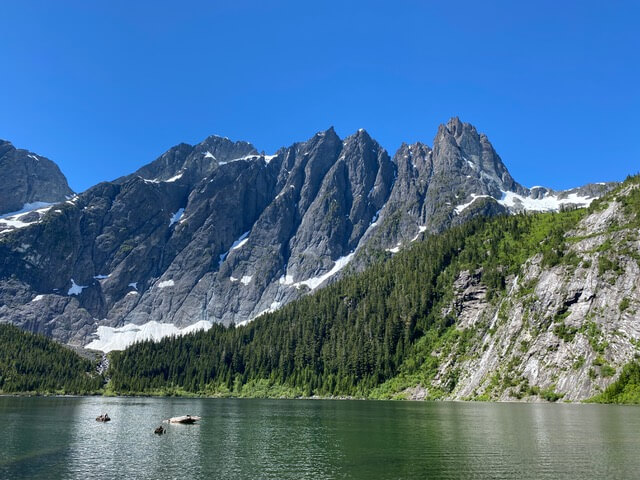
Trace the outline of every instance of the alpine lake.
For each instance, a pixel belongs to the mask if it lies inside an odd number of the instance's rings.
[[[640,479],[640,407],[592,405],[374,401],[340,400],[281,400],[82,397],[0,397],[0,479],[336,479],[347,478],[370,479]],[[153,434],[164,419],[185,414],[197,415],[203,418],[194,425],[165,424],[166,435]],[[112,420],[107,423],[97,422],[95,417],[107,412]]]

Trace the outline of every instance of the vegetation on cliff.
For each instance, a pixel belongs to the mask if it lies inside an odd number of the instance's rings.
[[[640,404],[640,363],[635,361],[626,365],[621,372],[620,377],[600,394],[590,399],[591,402],[598,403],[633,404]]]
[[[517,273],[523,262],[533,254],[543,252],[545,266],[572,260],[564,257],[565,245],[564,233],[586,215],[586,210],[573,210],[554,214],[529,214],[475,220],[432,237],[361,273],[349,276],[311,296],[300,299],[276,312],[265,315],[246,326],[230,329],[216,324],[211,330],[181,337],[137,344],[124,351],[111,353],[110,390],[121,393],[185,392],[213,395],[252,395],[256,390],[272,397],[271,391],[291,395],[351,396],[389,398],[408,386],[428,382],[435,373],[438,360],[431,355],[434,350],[446,348],[466,335],[455,328],[456,316],[443,314],[443,306],[451,301],[453,282],[462,270],[477,271],[488,290],[488,297],[503,296],[507,278]],[[445,394],[456,386],[453,379],[440,390],[429,392],[432,398]]]

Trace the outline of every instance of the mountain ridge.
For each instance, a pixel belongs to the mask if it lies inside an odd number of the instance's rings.
[[[350,275],[313,294],[297,300],[247,326],[231,329],[216,325],[208,332],[137,345],[111,355],[111,390],[118,393],[207,395],[212,396],[348,396],[361,398],[478,400],[491,401],[583,401],[595,397],[596,401],[638,402],[638,360],[640,356],[639,299],[640,257],[640,178],[636,175],[586,209],[569,209],[564,212],[477,218],[419,242],[388,261],[378,262],[363,272]]]
[[[436,233],[480,214],[493,215],[525,209],[559,209],[563,203],[585,205],[612,185],[589,186],[575,192],[573,198],[562,199],[549,189],[534,194],[515,182],[488,140],[472,126],[454,118],[439,128],[432,148],[420,143],[402,146],[393,158],[362,129],[341,140],[332,127],[270,155],[261,154],[250,144],[213,136],[196,145],[179,144],[132,174],[95,186],[62,204],[35,213],[15,229],[8,225],[0,234],[0,303],[0,319],[79,345],[122,347],[126,343],[109,342],[106,337],[130,339],[157,334],[167,324],[183,329],[196,324],[245,322],[283,305],[339,276],[345,268],[361,269],[377,256],[391,255],[425,235]]]
[[[11,142],[0,139],[0,171],[4,174],[0,182],[0,216],[9,216],[27,212],[32,209],[63,201],[73,195],[73,191],[69,188],[66,178],[54,162],[45,157],[23,149],[16,149]]]

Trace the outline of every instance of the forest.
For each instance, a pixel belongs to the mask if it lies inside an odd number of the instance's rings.
[[[95,363],[42,336],[28,333],[7,325],[0,326],[0,392],[89,393],[148,395],[189,395],[256,397],[317,397],[396,398],[392,394],[412,385],[430,383],[439,365],[432,352],[449,348],[453,342],[465,343],[465,331],[456,329],[456,317],[445,308],[453,300],[453,283],[462,271],[472,272],[487,286],[487,299],[497,302],[503,297],[508,279],[518,273],[523,263],[534,254],[542,254],[542,266],[573,265],[577,260],[573,254],[567,254],[565,234],[590,212],[607,206],[606,198],[593,202],[589,209],[573,209],[555,213],[524,214],[475,219],[427,239],[378,262],[362,272],[349,274],[331,285],[240,327],[215,325],[209,330],[182,336],[138,343],[121,352],[111,352],[109,369],[104,377],[97,374]],[[592,401],[611,403],[637,403],[640,367],[634,361],[625,367],[619,380]],[[630,220],[640,227],[640,188],[619,199]],[[455,387],[455,377],[450,382],[429,393],[432,400],[445,395]],[[634,176],[625,182],[639,183],[640,177]]]
[[[96,362],[84,358],[68,348],[42,335],[36,335],[7,324],[0,324],[0,393],[77,394],[91,394],[99,392],[103,388],[104,378],[96,372]]]
[[[323,289],[239,328],[216,325],[208,331],[160,341],[139,343],[122,352],[112,352],[109,390],[115,393],[226,395],[243,396],[315,396],[385,397],[384,385],[396,376],[431,375],[435,368],[429,352],[457,334],[454,315],[442,315],[443,306],[451,299],[453,282],[461,271],[468,270],[478,273],[489,289],[489,298],[501,296],[508,276],[515,274],[528,256],[542,251],[546,266],[573,260],[564,257],[564,233],[586,214],[587,210],[573,210],[559,213],[525,214],[488,219],[480,218],[431,237],[360,273],[350,275]]]

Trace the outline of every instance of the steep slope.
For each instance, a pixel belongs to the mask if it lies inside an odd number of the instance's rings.
[[[388,249],[393,253],[421,237],[423,233],[429,234],[441,232],[452,225],[458,225],[477,215],[493,215],[526,211],[555,211],[572,206],[588,206],[590,202],[612,188],[613,184],[596,184],[561,192],[542,187],[525,188],[514,180],[486,136],[478,132],[471,124],[461,122],[457,117],[439,127],[432,148],[420,143],[410,145],[402,144],[393,159],[398,169],[398,177],[389,200],[380,215],[379,227],[370,233],[368,246]]]
[[[477,133],[475,128],[455,118],[438,130],[433,149],[421,144],[401,147],[393,158],[363,130],[341,140],[332,128],[270,155],[259,154],[251,144],[213,136],[194,146],[180,144],[129,176],[95,186],[70,201],[17,218],[8,218],[6,228],[0,235],[0,320],[68,342],[106,351],[121,348],[138,339],[155,338],[208,327],[213,323],[242,324],[279,307],[340,277],[345,271],[362,269],[371,262],[395,253],[424,234],[435,233],[479,215],[493,215],[528,208],[550,210],[569,203],[585,205],[612,185],[589,186],[585,191],[557,193],[541,188],[528,190],[515,182],[485,136]]]
[[[25,332],[12,325],[0,325],[0,394],[23,393],[80,394],[95,393],[102,388],[104,381],[103,377],[97,373],[95,363],[81,357],[69,349],[46,337]]]
[[[586,399],[606,387],[624,364],[636,358],[640,336],[640,316],[638,312],[640,293],[640,243],[637,236],[640,223],[640,191],[637,177],[607,199],[595,204],[591,213],[565,232],[553,232],[562,240],[554,250],[529,256],[512,278],[506,278],[506,294],[498,301],[489,301],[483,288],[470,272],[461,272],[455,283],[455,298],[446,310],[457,316],[469,336],[462,359],[459,351],[444,357],[433,385],[442,385],[449,381],[453,366],[460,371],[450,395],[454,398],[485,397],[495,399],[512,399],[536,393],[538,389],[549,396],[573,401]]]
[[[17,149],[8,141],[0,140],[0,171],[3,175],[0,179],[0,215],[6,215],[12,212],[26,211],[49,204],[63,201],[73,194],[67,183],[66,179],[56,164],[47,158],[22,149]],[[0,221],[0,230],[3,226]]]
[[[215,321],[245,320],[291,299],[320,283],[315,277],[334,268],[334,260],[350,255],[389,194],[394,167],[383,149],[362,130],[342,142],[331,128],[302,143],[296,144],[271,156],[258,155],[251,145],[212,136],[196,147],[180,145],[140,171],[134,175],[98,185],[77,197],[43,212],[25,228],[17,228],[0,237],[1,318],[72,343],[84,344],[99,322],[102,326],[143,325],[119,331],[103,329],[105,341],[117,346],[138,336],[176,333],[176,327],[204,327]]]
[[[491,220],[475,220],[428,238],[385,262],[345,278],[311,296],[298,300],[243,327],[226,329],[217,325],[209,331],[156,343],[141,344],[112,354],[111,387],[115,392],[169,392],[173,389],[216,395],[351,395],[381,398],[434,398],[512,400],[585,400],[604,389],[616,379],[624,366],[638,357],[640,341],[640,239],[640,177],[628,179],[620,188],[586,209],[501,217]],[[629,367],[622,381],[629,385]]]

